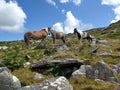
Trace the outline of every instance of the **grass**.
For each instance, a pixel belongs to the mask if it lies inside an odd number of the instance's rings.
[[[72,80],[70,80],[70,82],[73,86],[73,89],[76,90],[116,90],[117,85],[109,82],[97,81],[95,81],[85,77],[77,77]]]
[[[50,75],[45,77],[46,78],[36,79],[38,80],[34,79],[35,75],[35,72],[31,71],[29,67],[30,66],[24,68],[20,68],[18,69],[13,71],[12,74],[16,76],[18,78],[19,78],[20,81],[22,86],[30,85],[34,83],[39,83],[43,81],[52,77],[54,76]]]

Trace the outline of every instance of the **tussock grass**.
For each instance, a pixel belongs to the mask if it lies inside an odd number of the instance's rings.
[[[76,90],[116,90],[117,85],[113,84],[114,83],[100,81],[95,81],[85,77],[76,77],[75,79],[71,80],[70,79],[70,83],[73,85],[73,89]]]
[[[50,75],[44,78],[35,80],[34,78],[35,76],[35,72],[31,71],[28,65],[28,67],[27,67],[18,69],[13,71],[12,74],[16,76],[18,78],[19,78],[20,81],[22,86],[31,85],[29,84],[39,83],[43,81],[52,77],[54,76]]]

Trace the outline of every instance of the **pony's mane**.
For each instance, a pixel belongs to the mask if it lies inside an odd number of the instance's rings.
[[[47,33],[48,33],[48,28],[44,28],[43,30]]]
[[[79,30],[81,29],[75,28],[76,29],[78,33],[83,34],[83,31]]]

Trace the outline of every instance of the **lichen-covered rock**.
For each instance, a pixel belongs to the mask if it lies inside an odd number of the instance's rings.
[[[86,76],[93,79],[98,79],[106,81],[109,81],[118,82],[118,81],[115,74],[114,70],[108,66],[105,62],[101,61],[98,61],[96,64],[91,66],[92,67],[86,68]]]
[[[67,79],[65,77],[61,76],[62,77],[58,77],[47,80],[42,82],[42,83],[30,85],[31,86],[26,86],[18,90],[73,90],[73,88],[69,83]]]
[[[116,75],[115,69],[114,71],[111,67],[109,67],[105,62],[101,61],[98,61],[96,64],[92,65],[86,65],[80,66],[82,67],[78,70],[72,73],[72,77],[79,76],[85,76],[92,79],[97,80],[110,81],[114,82],[118,82]]]
[[[21,86],[20,82],[17,77],[11,74],[9,70],[4,68],[5,67],[0,67],[0,90],[16,90],[21,88]]]

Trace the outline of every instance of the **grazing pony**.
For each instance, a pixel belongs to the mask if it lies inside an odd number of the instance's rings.
[[[65,34],[62,32],[58,32],[52,29],[47,30],[50,32],[48,33],[51,33],[53,40],[53,44],[55,44],[55,39],[60,39],[64,42],[62,43],[66,43],[65,38]]]
[[[36,31],[29,31],[24,34],[24,39],[26,46],[27,50],[29,47],[29,43],[31,39],[36,40],[42,40],[42,41],[47,37],[48,33],[48,30],[51,28],[46,28]]]
[[[90,34],[91,33],[81,31],[76,28],[74,28],[74,34],[77,34],[78,40],[83,41],[81,40],[86,39],[90,42],[92,42],[92,38]]]

